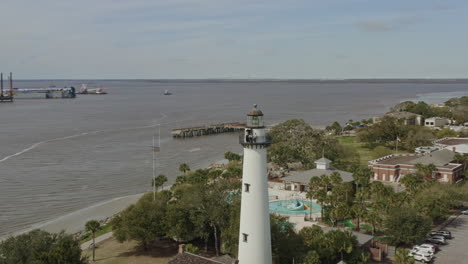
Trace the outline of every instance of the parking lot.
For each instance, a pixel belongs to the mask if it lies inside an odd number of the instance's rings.
[[[454,264],[468,263],[468,215],[460,215],[444,229],[452,232],[453,239],[447,240],[448,244],[443,246],[441,246],[441,250],[435,255],[434,263],[447,264],[447,263]]]

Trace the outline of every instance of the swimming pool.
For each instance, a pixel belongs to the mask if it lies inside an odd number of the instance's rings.
[[[312,208],[312,213],[320,212],[321,208],[318,204],[309,201],[293,200],[282,200],[280,201],[274,201],[269,203],[269,208],[270,212],[275,213],[289,215],[304,215],[310,213],[310,208]]]

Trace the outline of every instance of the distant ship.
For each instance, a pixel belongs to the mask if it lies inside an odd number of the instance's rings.
[[[82,85],[78,93],[79,94],[107,94],[107,91],[103,88],[102,87],[96,88],[88,88],[86,84],[82,84]]]
[[[172,95],[172,93],[171,93],[167,90],[165,90],[164,93],[164,95]]]

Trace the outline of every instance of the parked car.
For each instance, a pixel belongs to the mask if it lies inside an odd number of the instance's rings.
[[[434,246],[432,245],[426,244],[422,244],[418,246],[415,246],[411,249],[414,250],[424,251],[428,252],[435,253],[436,250]]]
[[[452,238],[451,233],[452,232],[441,230],[437,231],[433,231],[429,234],[432,236],[442,236],[447,239],[451,239]]]
[[[434,253],[430,251],[424,251],[414,250],[414,249],[410,251],[408,255],[412,256],[416,254],[418,254],[431,258],[434,256]]]
[[[431,247],[434,251],[435,252],[439,250],[440,250],[440,246],[432,243],[425,243],[418,246],[426,246]]]
[[[421,262],[428,263],[432,260],[432,257],[425,256],[424,254],[420,252],[415,253],[411,253],[411,252],[407,255],[412,257],[416,260]]]
[[[439,245],[444,245],[446,244],[445,240],[438,239],[433,237],[431,237],[427,239],[426,242],[431,243],[433,243]]]
[[[465,211],[461,211],[461,214],[468,215],[468,210],[463,210]]]
[[[425,244],[423,244],[421,245],[415,246],[411,249],[414,250],[415,250],[419,251],[435,253],[436,250],[435,249],[433,246]]]

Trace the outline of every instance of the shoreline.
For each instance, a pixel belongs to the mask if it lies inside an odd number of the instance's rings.
[[[132,204],[133,204],[145,193],[140,193],[116,198],[95,204],[85,208],[78,210],[48,221],[38,223],[24,229],[0,236],[0,241],[4,240],[12,236],[16,236],[25,233],[29,232],[35,229],[39,229],[54,233],[59,232],[63,230],[67,233],[74,234],[84,230],[85,223],[90,220],[96,220],[101,221],[113,216],[122,211]]]
[[[101,221],[111,217],[122,211],[132,204],[136,203],[138,200],[144,193],[135,194],[119,197],[97,203],[52,219],[36,223],[26,228],[0,235],[0,242],[12,236],[16,236],[37,229],[41,229],[50,232],[59,232],[63,230],[68,233],[75,234],[83,231],[85,223],[90,220],[96,220]],[[436,98],[441,101],[446,99],[446,93],[440,92],[436,93],[428,93],[418,94],[414,97],[405,99],[409,101],[414,101],[418,99]],[[193,167],[193,169],[206,168],[210,164],[220,160],[220,158],[211,161],[207,160]],[[325,129],[324,125],[310,125],[317,129]],[[173,184],[169,184],[163,188],[165,189],[170,188]],[[454,93],[464,93],[461,91],[451,92]],[[277,121],[274,125],[278,124]],[[394,102],[395,104],[400,102]]]
[[[86,222],[92,220],[102,221],[112,217],[124,210],[131,205],[136,203],[146,192],[136,194],[118,197],[108,200],[96,203],[89,206],[66,214],[58,217],[33,224],[29,227],[11,232],[0,236],[0,242],[9,238],[10,237],[19,235],[38,229],[53,233],[57,233],[63,230],[69,234],[76,234],[84,231]],[[208,160],[202,163],[198,164],[192,168],[194,170],[202,168],[208,168],[209,165],[222,159],[218,158],[210,162]],[[169,183],[162,188],[164,190],[171,188],[173,184]]]

